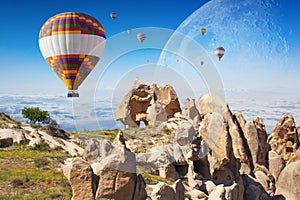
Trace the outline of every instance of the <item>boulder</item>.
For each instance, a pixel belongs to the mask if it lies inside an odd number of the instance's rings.
[[[146,118],[148,122],[149,125],[154,125],[158,122],[163,122],[167,121],[167,113],[163,106],[160,104],[156,102],[154,102],[148,107],[146,111],[147,115]]]
[[[191,144],[193,140],[196,136],[196,132],[194,128],[193,124],[186,120],[184,120],[183,123],[180,124],[176,132],[174,140],[181,146],[183,146]]]
[[[150,151],[150,155],[147,161],[147,163],[151,163],[152,166],[157,170],[163,166],[166,166],[173,163],[175,160],[174,161],[173,151],[171,147],[169,146],[159,146],[152,148]]]
[[[175,193],[175,200],[184,200],[185,193],[185,189],[181,180],[179,179],[170,187],[172,187]]]
[[[256,178],[257,182],[261,184],[261,185],[267,193],[272,194],[274,194],[275,190],[275,180],[271,173],[269,171],[266,167],[262,165],[256,164],[254,172],[255,180]]]
[[[272,150],[268,152],[268,158],[269,166],[269,170],[273,177],[274,177],[275,181],[277,181],[279,175],[283,168],[284,168],[285,164],[283,159],[276,151]]]
[[[134,195],[135,185],[136,175],[135,173],[131,173],[120,171],[117,170],[109,167],[104,167],[100,172],[100,177],[98,189],[96,193],[96,199],[103,200],[115,199],[116,200],[121,200],[125,198],[132,199]]]
[[[205,115],[203,119],[199,128],[199,132],[204,142],[209,148],[210,149],[212,149],[216,159],[215,160],[220,164],[224,164],[230,161],[229,149],[231,148],[231,142],[229,136],[227,131],[226,133],[226,123],[225,125],[223,116],[218,113],[210,113]],[[208,151],[206,152],[202,152],[202,153],[207,155]],[[199,157],[203,157],[206,155],[199,155]],[[202,148],[200,149],[206,149],[204,148],[206,147]]]
[[[153,125],[157,122],[163,122],[168,120],[166,119],[172,118],[176,112],[181,112],[179,101],[175,91],[172,86],[168,85],[163,86],[159,87],[155,84],[150,85],[144,84],[137,80],[132,87],[132,88],[124,97],[122,101],[118,106],[116,112],[116,120],[121,122],[127,127],[139,127],[141,122],[144,122],[145,125]]]
[[[13,145],[13,138],[9,137],[10,138],[0,138],[0,148],[3,148],[8,147]]]
[[[286,164],[291,164],[289,163],[295,162],[299,160],[300,160],[300,148],[298,148],[295,153],[292,153],[290,158]]]
[[[197,107],[201,115],[203,116],[207,114],[215,112],[220,114],[223,116],[226,111],[226,104],[222,98],[218,95],[213,93],[207,93],[209,94],[204,94],[200,96],[197,102]]]
[[[260,200],[263,193],[261,189],[256,185],[249,185],[246,189],[244,195],[244,199],[247,200]]]
[[[225,187],[225,199],[228,200],[243,200],[243,191],[244,193],[243,188],[244,190],[243,186],[241,190],[241,185],[237,183],[234,183],[230,186]]]
[[[221,185],[217,185],[215,189],[211,192],[208,198],[208,200],[225,200],[225,196],[226,192],[223,184],[219,184]]]
[[[87,162],[80,158],[75,158],[67,161],[67,162],[63,169],[64,173],[68,180],[72,188],[72,194],[73,192],[72,200],[94,200],[94,194],[95,194],[93,190],[93,179],[92,181],[93,173],[92,169],[90,166]]]
[[[243,130],[245,129],[243,129],[247,121],[244,119],[244,117],[241,112],[238,112],[234,114],[234,116]]]
[[[201,117],[199,112],[196,106],[195,99],[191,99],[187,98],[184,103],[184,110],[182,111],[182,115],[188,119],[190,119],[192,121],[193,125],[196,130],[199,128],[199,124],[201,120]]]
[[[299,140],[296,126],[294,120],[293,116],[291,115],[284,114],[276,125],[273,129],[271,134],[268,137],[268,142],[270,145],[272,150],[277,152],[278,154],[282,156],[283,160],[286,162],[288,162],[292,155],[295,153],[299,146]]]
[[[146,200],[147,195],[146,188],[146,183],[142,176],[139,174],[136,179],[135,186],[135,191],[133,200]]]
[[[204,183],[204,187],[205,191],[207,191],[208,194],[212,194],[210,193],[216,189],[216,186],[214,182],[210,180],[209,180]]]
[[[152,200],[175,200],[176,198],[176,194],[173,188],[167,184],[163,182],[159,182],[153,189],[151,195]]]
[[[251,152],[244,133],[241,126],[235,117],[231,112],[229,108],[230,107],[227,107],[226,116],[226,120],[228,121],[229,131],[232,141],[232,146],[235,159],[236,158],[240,160],[241,166],[240,173],[250,173],[254,168],[252,160]]]
[[[169,164],[169,165],[159,168],[159,176],[163,178],[171,179],[172,180],[176,180],[180,178],[180,176],[177,172],[173,164]]]
[[[88,140],[87,139],[85,149],[83,153],[83,158],[88,161],[90,162],[95,161],[95,162],[99,162],[105,158],[113,152],[114,147],[110,141],[106,139],[102,138],[92,138]]]
[[[5,146],[6,145],[7,145],[12,146],[10,145],[9,145],[11,140],[12,139],[14,141],[11,143],[18,143],[20,139],[22,136],[24,130],[20,129],[22,130],[17,129],[3,128],[5,129],[0,129],[0,139],[3,141],[0,143],[1,146],[1,144]],[[8,138],[12,138],[11,139],[10,139]],[[7,141],[6,139],[7,137]]]
[[[244,134],[247,141],[248,146],[250,151],[253,164],[253,165],[258,164],[266,164],[266,157],[269,149],[268,148],[266,140],[267,136],[267,134],[265,130],[258,131],[257,128],[257,126],[253,123],[255,122],[246,122],[243,128]]]
[[[296,161],[287,165],[282,171],[280,174],[276,183],[276,190],[275,194],[284,196],[286,200],[294,200],[299,199],[300,195],[300,161]]]
[[[261,184],[251,176],[247,174],[243,174],[242,176],[242,180],[244,185],[244,194],[243,196],[244,200],[255,200],[270,199],[270,198],[272,199],[266,192]]]

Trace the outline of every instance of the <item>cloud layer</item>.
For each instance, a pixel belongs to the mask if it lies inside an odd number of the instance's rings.
[[[61,128],[73,131],[78,130],[108,129],[119,128],[124,128],[120,123],[115,122],[114,118],[114,114],[117,104],[122,100],[106,98],[96,98],[91,106],[84,102],[75,104],[72,100],[63,96],[58,96],[20,95],[0,95],[0,111],[8,114],[13,118],[18,120],[27,121],[22,116],[21,112],[24,107],[39,107],[40,109],[49,111],[51,117],[57,121]],[[226,101],[233,113],[240,111],[248,122],[257,116],[264,120],[268,134],[279,120],[283,114],[291,114],[294,116],[296,124],[300,126],[300,94],[296,94],[295,92],[268,92],[246,91],[226,91]]]

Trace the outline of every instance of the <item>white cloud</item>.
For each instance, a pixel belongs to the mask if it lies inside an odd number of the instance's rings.
[[[40,107],[43,110],[49,111],[51,117],[57,121],[62,128],[69,130],[89,130],[103,128],[101,129],[123,128],[123,127],[119,122],[115,122],[114,117],[116,108],[121,99],[113,99],[106,96],[96,96],[95,100],[91,99],[75,102],[64,96],[59,96],[19,95],[0,95],[0,111],[7,113],[13,118],[24,121],[27,121],[22,118],[21,110],[26,106]],[[236,91],[226,91],[226,101],[233,113],[240,111],[248,122],[257,116],[264,120],[268,132],[270,132],[283,114],[291,114],[294,116],[296,124],[300,126],[300,94],[296,94],[291,92],[282,93],[276,92]],[[181,101],[183,107],[184,101]]]

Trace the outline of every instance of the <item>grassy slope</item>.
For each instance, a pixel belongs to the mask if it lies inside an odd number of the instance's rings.
[[[61,162],[70,155],[57,150],[51,150],[46,146],[41,146],[38,148],[29,148],[19,145],[15,145],[5,149],[0,149],[0,199],[23,199],[33,200],[36,199],[71,199],[72,195],[72,190],[67,180],[59,169]]]
[[[66,178],[60,169],[60,164],[70,155],[58,149],[54,150],[44,143],[43,143],[35,148],[31,148],[16,144],[14,146],[7,148],[0,148],[0,199],[4,200],[8,199],[19,200],[61,199],[62,200],[71,199],[72,195],[72,190]],[[79,135],[85,135],[91,137],[100,137],[108,139],[112,141],[120,130],[113,129],[115,130],[100,130],[76,132],[69,132],[68,134],[76,138]],[[173,184],[173,181],[162,178],[158,176],[146,173],[141,173],[148,185],[149,184],[155,184],[161,181],[169,184]],[[126,138],[134,137],[128,135],[127,131],[124,133]],[[17,183],[23,183],[20,185]]]

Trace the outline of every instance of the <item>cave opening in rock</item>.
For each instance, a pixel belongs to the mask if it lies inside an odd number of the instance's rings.
[[[186,175],[188,171],[188,164],[184,164],[186,165],[174,165],[177,173],[181,176],[179,177],[183,177],[186,176]]]
[[[193,162],[194,168],[194,172],[197,173],[201,174],[204,177],[202,178],[210,179],[211,177],[210,171],[209,169],[209,165],[207,159],[203,160],[194,160]]]
[[[146,127],[146,123],[144,121],[140,121],[140,125],[139,123],[140,128],[145,128]]]

